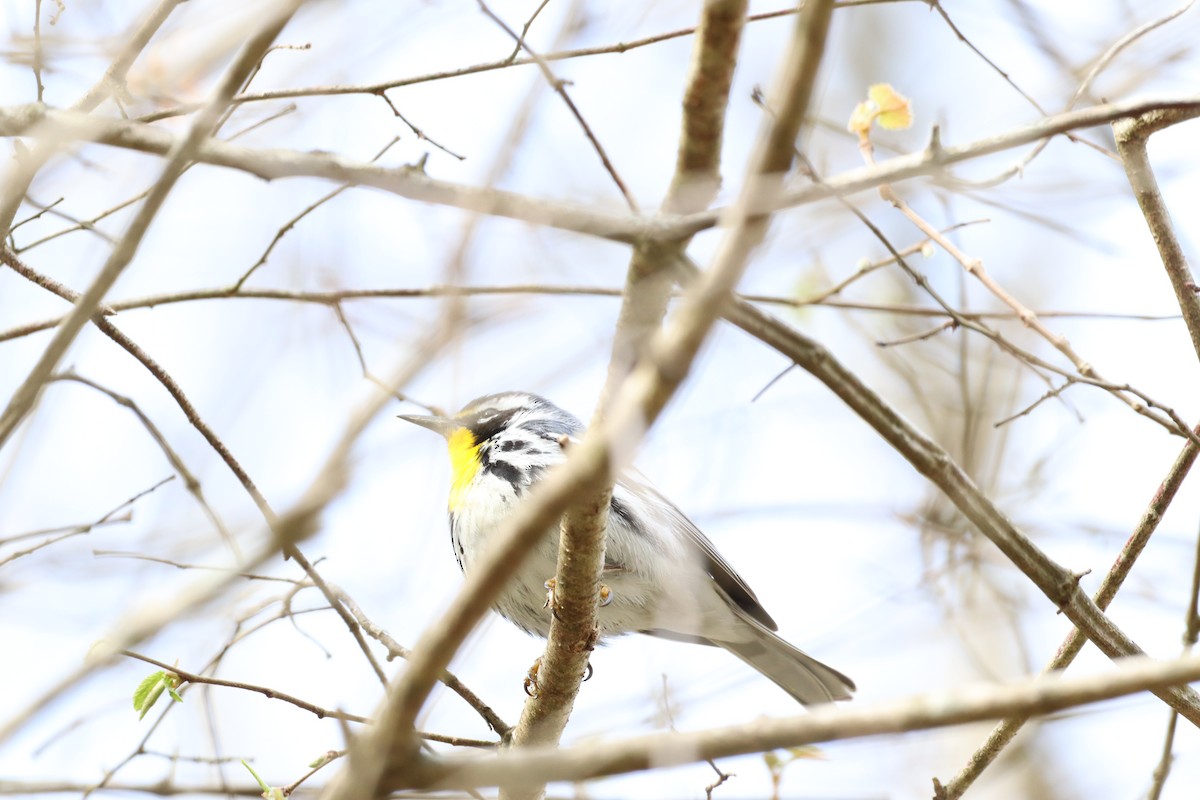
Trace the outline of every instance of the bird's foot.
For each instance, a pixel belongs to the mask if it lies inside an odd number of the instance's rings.
[[[538,657],[528,670],[523,686],[525,693],[531,698],[538,698],[538,677],[542,661],[542,657]],[[586,669],[582,679],[585,683],[594,675],[594,669],[589,660],[586,665]]]

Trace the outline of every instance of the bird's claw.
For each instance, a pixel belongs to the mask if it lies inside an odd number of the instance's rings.
[[[556,590],[557,583],[556,578],[552,577],[544,581],[544,586],[547,591],[546,598],[543,607],[545,609],[550,609],[554,617],[560,621],[562,620],[558,613]],[[615,596],[615,592],[606,584],[601,583],[599,586],[599,592],[598,607],[602,608],[611,604]]]
[[[528,697],[535,698],[538,696],[538,686],[537,679],[541,664],[542,658],[538,657],[529,669],[523,684],[524,690]]]
[[[548,608],[556,620],[562,621],[558,613],[556,594],[556,578],[552,577],[545,581],[544,586],[547,591],[546,600],[542,608]]]

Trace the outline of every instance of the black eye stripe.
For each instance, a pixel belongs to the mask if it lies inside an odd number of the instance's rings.
[[[481,443],[490,439],[505,429],[513,416],[520,409],[512,409],[500,412],[489,409],[472,415],[461,420],[464,425],[472,434],[476,443]]]

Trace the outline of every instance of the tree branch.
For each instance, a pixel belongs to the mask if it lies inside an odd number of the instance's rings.
[[[388,786],[404,781],[417,753],[412,733],[416,717],[440,672],[516,570],[527,553],[560,518],[581,491],[592,491],[622,466],[613,453],[628,455],[683,381],[698,350],[745,268],[750,251],[761,241],[768,219],[755,209],[762,194],[777,194],[782,185],[781,163],[786,166],[807,102],[833,4],[827,0],[805,6],[800,33],[814,37],[807,46],[791,48],[781,73],[780,88],[792,90],[782,97],[780,119],[767,127],[752,157],[750,175],[763,177],[747,182],[724,220],[727,229],[708,272],[687,294],[677,314],[614,399],[610,414],[600,426],[589,429],[579,447],[572,447],[566,462],[537,484],[495,535],[481,563],[467,577],[466,584],[449,609],[422,635],[408,669],[390,688],[377,728],[361,737],[349,756],[352,763],[339,774],[325,795],[331,800],[359,800],[376,796]]]
[[[1099,609],[1106,610],[1151,537],[1195,462],[1200,449],[1193,441],[1188,440],[1148,505],[1139,522],[1102,581],[1093,599]],[[985,741],[972,755],[964,767],[943,789],[946,800],[960,797],[1013,739],[1030,717],[1020,716],[1005,719],[996,725]],[[1074,628],[1067,636],[1043,670],[1043,674],[1063,670],[1073,662],[1088,639],[1078,628]],[[1200,433],[1200,425],[1195,432]]]
[[[536,694],[526,702],[511,742],[514,747],[558,743],[572,710],[596,635],[599,582],[604,563],[605,539],[613,483],[609,481],[574,504],[562,518],[550,635],[538,670]],[[685,100],[676,171],[662,209],[669,214],[699,209],[710,203],[719,183],[720,147],[726,106],[747,6],[746,0],[717,0],[704,4],[694,48]],[[667,267],[686,246],[687,239],[664,246],[640,245],[634,248],[627,273],[606,382],[591,423],[599,426],[607,412],[607,407],[645,346],[660,328],[674,282]],[[515,788],[509,796],[536,796],[543,787],[523,793]]]
[[[1195,351],[1200,359],[1200,299],[1197,295],[1198,288],[1173,228],[1169,212],[1158,186],[1147,152],[1147,141],[1152,134],[1167,127],[1200,116],[1200,108],[1154,110],[1115,121],[1113,127],[1117,148],[1129,181],[1158,250],[1180,307]]]
[[[1200,679],[1200,655],[1161,662],[1145,658],[1129,659],[1107,674],[1075,678],[1052,673],[1006,685],[991,685],[934,693],[872,706],[819,707],[802,716],[760,720],[735,726],[686,733],[662,732],[602,743],[588,743],[556,751],[544,748],[473,758],[449,756],[438,759],[426,758],[420,768],[407,775],[407,785],[418,787],[459,788],[491,786],[534,776],[544,781],[576,781],[790,747],[951,726],[996,718],[1016,713],[1041,715],[1147,690],[1162,692],[1164,688]]]
[[[270,180],[287,177],[317,177],[350,184],[370,186],[418,201],[446,205],[629,243],[641,240],[672,241],[715,227],[728,208],[720,208],[677,217],[641,218],[630,214],[606,212],[496,189],[484,189],[433,179],[414,167],[391,168],[355,162],[332,154],[246,147],[211,139],[204,141],[193,155],[195,161],[236,169]],[[760,213],[809,204],[829,197],[842,196],[925,175],[939,174],[948,166],[1003,151],[1067,131],[1096,126],[1153,111],[1200,110],[1200,97],[1178,97],[1110,103],[1050,116],[1029,125],[964,145],[945,147],[938,142],[917,153],[892,158],[873,167],[863,167],[825,179],[821,184],[779,194],[773,201],[760,200],[755,210]],[[55,135],[162,155],[172,150],[176,136],[143,123],[94,117],[32,104],[0,108],[0,136],[46,136],[39,123],[52,122]]]
[[[160,176],[97,276],[78,301],[25,379],[15,391],[0,418],[0,448],[4,445],[32,408],[46,381],[83,327],[95,313],[104,296],[133,258],[142,240],[166,198],[202,144],[211,134],[231,100],[303,0],[289,0],[288,4],[273,11],[263,26],[250,37],[226,72],[213,96],[196,118],[186,134],[173,140]]]

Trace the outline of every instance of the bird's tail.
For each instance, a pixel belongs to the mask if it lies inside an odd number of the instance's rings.
[[[852,680],[836,670],[809,656],[754,620],[747,618],[747,627],[755,632],[750,640],[736,642],[714,641],[714,643],[729,651],[772,681],[802,704],[810,705],[850,699],[856,688]]]

